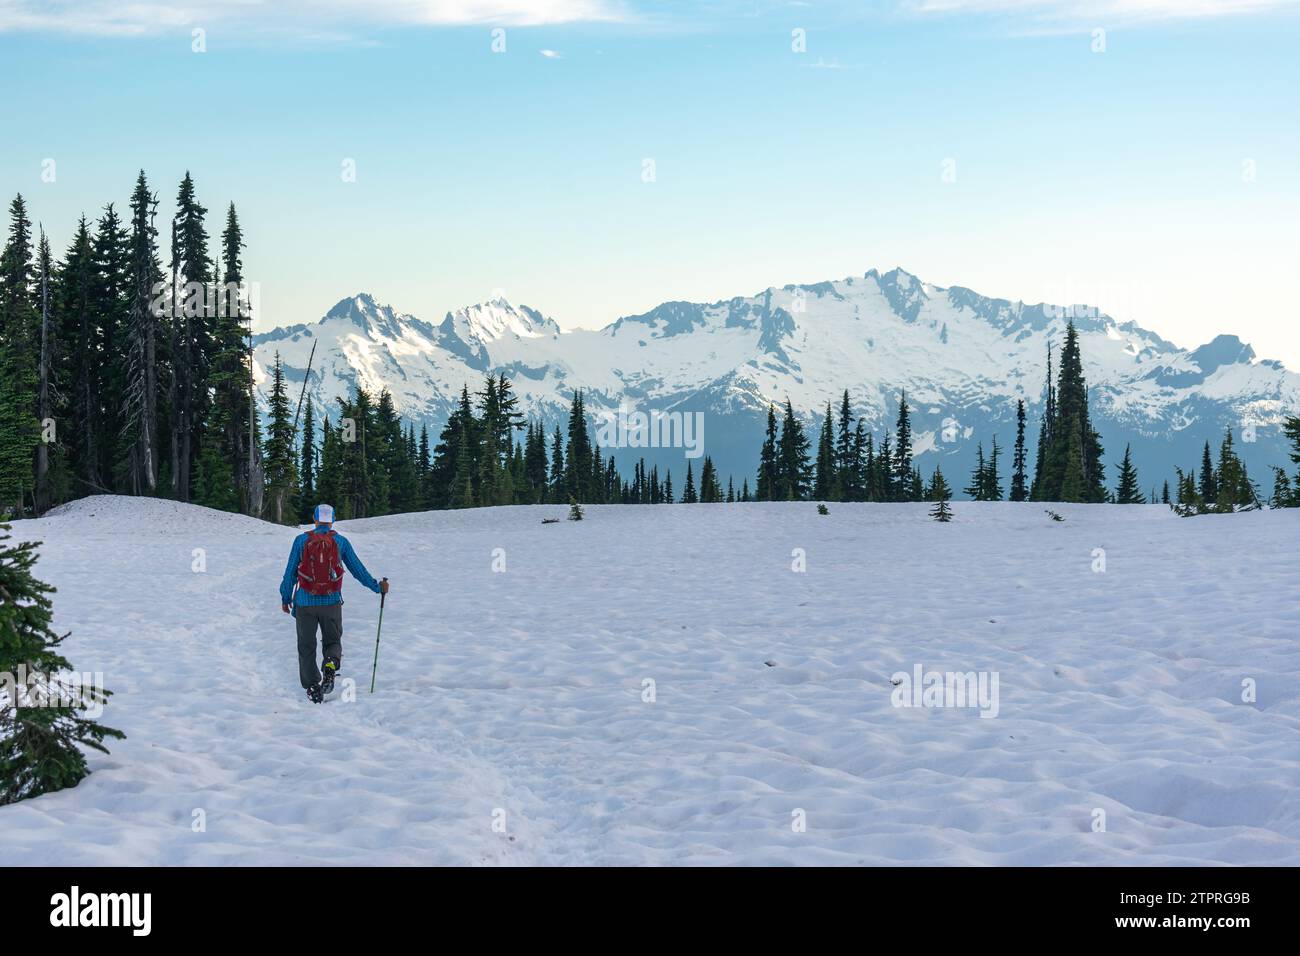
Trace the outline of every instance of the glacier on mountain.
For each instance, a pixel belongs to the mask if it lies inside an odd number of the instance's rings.
[[[898,268],[809,285],[790,285],[707,304],[673,300],[595,330],[566,330],[538,310],[496,297],[449,313],[437,325],[397,311],[364,293],[340,300],[318,323],[278,328],[254,337],[255,375],[264,400],[274,354],[280,353],[288,381],[301,387],[312,343],[318,344],[307,393],[336,416],[335,399],[359,385],[374,391],[387,387],[404,418],[428,426],[434,439],[466,385],[476,392],[487,373],[505,373],[513,382],[523,412],[553,428],[564,420],[573,390],[583,389],[592,416],[610,416],[624,410],[703,415],[707,422],[707,445],[723,478],[752,479],[767,406],[787,400],[817,428],[828,401],[838,408],[843,389],[876,434],[893,427],[902,392],[912,408],[915,451],[926,475],[941,457],[947,473],[960,479],[974,460],[977,442],[987,449],[995,434],[1009,468],[1017,399],[1026,401],[1031,461],[1041,409],[1048,345],[1060,346],[1068,320],[1078,327],[1093,412],[1107,450],[1108,481],[1129,442],[1146,491],[1173,477],[1174,466],[1195,467],[1205,440],[1216,449],[1225,429],[1232,429],[1254,478],[1266,493],[1271,482],[1267,465],[1287,464],[1280,424],[1286,415],[1300,413],[1300,377],[1275,361],[1257,359],[1251,347],[1229,333],[1188,351],[1131,322],[1121,323],[1090,306],[1037,304],[986,297],[963,287],[936,287]],[[684,473],[685,449],[612,448],[622,468],[638,457]]]

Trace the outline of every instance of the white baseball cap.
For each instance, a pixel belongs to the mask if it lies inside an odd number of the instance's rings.
[[[315,509],[314,514],[314,520],[318,523],[323,523],[332,524],[335,519],[333,506],[326,504],[318,504]]]

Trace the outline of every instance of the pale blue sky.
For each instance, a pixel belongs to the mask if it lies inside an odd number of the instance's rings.
[[[900,265],[930,281],[1031,301],[1089,302],[1190,347],[1228,330],[1300,370],[1300,310],[1291,289],[1300,255],[1300,18],[1293,0],[918,0],[871,3],[620,4],[595,0],[328,0],[268,5],[201,0],[185,5],[0,1],[0,187],[23,193],[61,251],[80,212],[125,200],[142,165],[168,209],[186,168],[214,214],[236,201],[249,243],[245,265],[262,290],[258,327],[315,320],[340,297],[362,291],[429,320],[500,290],[569,324],[595,326],[674,298],[710,301],[789,282],[811,282]],[[205,29],[207,52],[191,53],[193,27]],[[492,29],[504,26],[506,52],[492,52]],[[794,29],[806,30],[806,53],[791,49]],[[341,178],[344,159],[356,160],[356,182]],[[41,181],[45,159],[55,159],[55,182]],[[654,160],[655,182],[643,182],[644,160]],[[1105,52],[1094,52],[1096,28],[1105,29]]]

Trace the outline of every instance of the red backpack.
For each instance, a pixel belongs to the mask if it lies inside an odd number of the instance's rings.
[[[299,588],[313,595],[325,595],[341,591],[344,567],[341,561],[334,530],[321,534],[309,532],[303,549],[297,574]]]

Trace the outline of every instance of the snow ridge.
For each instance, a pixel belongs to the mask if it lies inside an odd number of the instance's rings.
[[[768,404],[789,398],[796,410],[815,417],[847,387],[855,409],[874,429],[891,425],[903,389],[914,410],[918,449],[964,457],[995,434],[1008,445],[1016,400],[1024,399],[1032,417],[1040,405],[1048,344],[1059,347],[1070,319],[1078,328],[1095,410],[1109,448],[1133,441],[1140,464],[1145,453],[1149,465],[1191,464],[1187,450],[1205,440],[1218,441],[1223,428],[1244,429],[1273,456],[1283,416],[1300,408],[1300,377],[1274,361],[1259,361],[1250,346],[1227,334],[1193,350],[1180,348],[1132,322],[1120,323],[1090,306],[1034,304],[987,297],[964,287],[939,287],[897,268],[810,285],[788,285],[712,303],[668,301],[644,313],[620,318],[602,329],[566,331],[538,310],[509,302],[503,295],[449,313],[436,326],[395,310],[364,293],[339,301],[319,323],[275,330],[255,337],[256,379],[264,387],[275,351],[281,353],[289,380],[301,383],[312,341],[319,343],[309,390],[315,401],[330,406],[355,384],[391,390],[398,410],[413,420],[440,428],[465,385],[476,391],[486,373],[504,372],[513,379],[525,413],[551,422],[561,420],[573,389],[586,389],[591,412],[615,411],[621,403],[711,414],[713,435],[739,447],[751,437]],[[1155,451],[1138,448],[1155,440]]]

